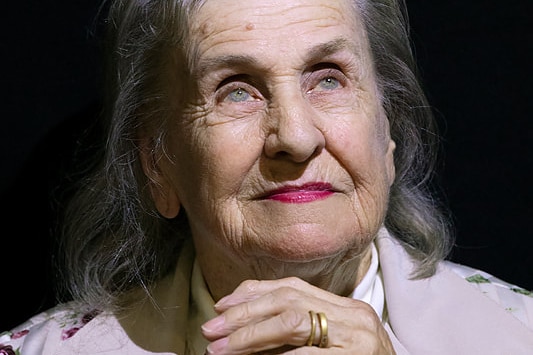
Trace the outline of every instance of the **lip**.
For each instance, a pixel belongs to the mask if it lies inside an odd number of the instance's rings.
[[[317,182],[296,186],[286,186],[269,192],[263,197],[264,199],[278,201],[284,203],[306,203],[324,199],[332,195],[335,191],[332,189],[332,185],[328,183]]]

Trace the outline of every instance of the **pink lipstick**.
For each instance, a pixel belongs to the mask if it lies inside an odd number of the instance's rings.
[[[327,183],[310,183],[299,186],[287,186],[270,192],[265,198],[271,200],[273,200],[285,203],[305,203],[327,198],[334,193],[331,184]]]

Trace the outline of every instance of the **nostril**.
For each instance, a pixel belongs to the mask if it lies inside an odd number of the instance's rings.
[[[290,160],[296,163],[302,163],[308,161],[321,153],[324,146],[323,140],[319,139],[306,139],[304,140],[295,138],[290,140],[284,139],[280,139],[279,135],[273,135],[268,137],[265,143],[265,152],[266,156],[272,159],[277,159]]]

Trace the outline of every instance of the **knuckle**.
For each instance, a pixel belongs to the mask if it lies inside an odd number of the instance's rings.
[[[378,317],[374,310],[369,306],[367,307],[366,307],[360,311],[358,316],[362,323],[366,325],[369,329],[374,329],[380,325],[380,322]]]
[[[240,288],[244,289],[247,293],[255,293],[258,288],[260,281],[256,280],[246,280],[242,282],[239,287]]]
[[[301,313],[293,309],[289,309],[279,315],[280,322],[282,327],[287,330],[291,334],[296,334],[301,332],[305,327],[305,321],[308,317],[302,317]]]
[[[231,308],[225,312],[226,321],[228,325],[232,325],[229,327],[233,330],[237,329],[247,324],[252,316],[252,310],[248,303],[244,303],[236,307]]]
[[[299,300],[301,296],[301,292],[297,289],[293,287],[289,286],[284,286],[274,291],[274,296],[284,300],[290,302],[297,300]]]
[[[287,277],[285,280],[288,286],[289,287],[297,289],[301,289],[306,284],[303,280],[299,278],[294,276],[289,276],[291,277]]]

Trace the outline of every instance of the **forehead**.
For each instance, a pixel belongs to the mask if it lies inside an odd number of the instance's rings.
[[[328,42],[335,38],[342,37],[358,46],[366,41],[364,31],[356,13],[348,0],[251,0],[245,1],[223,0],[207,0],[192,19],[191,36],[192,44],[196,47],[198,56],[215,55],[229,51],[234,53],[250,51],[262,51],[265,56],[274,53],[279,56],[284,50],[288,51],[312,46],[318,42]]]

